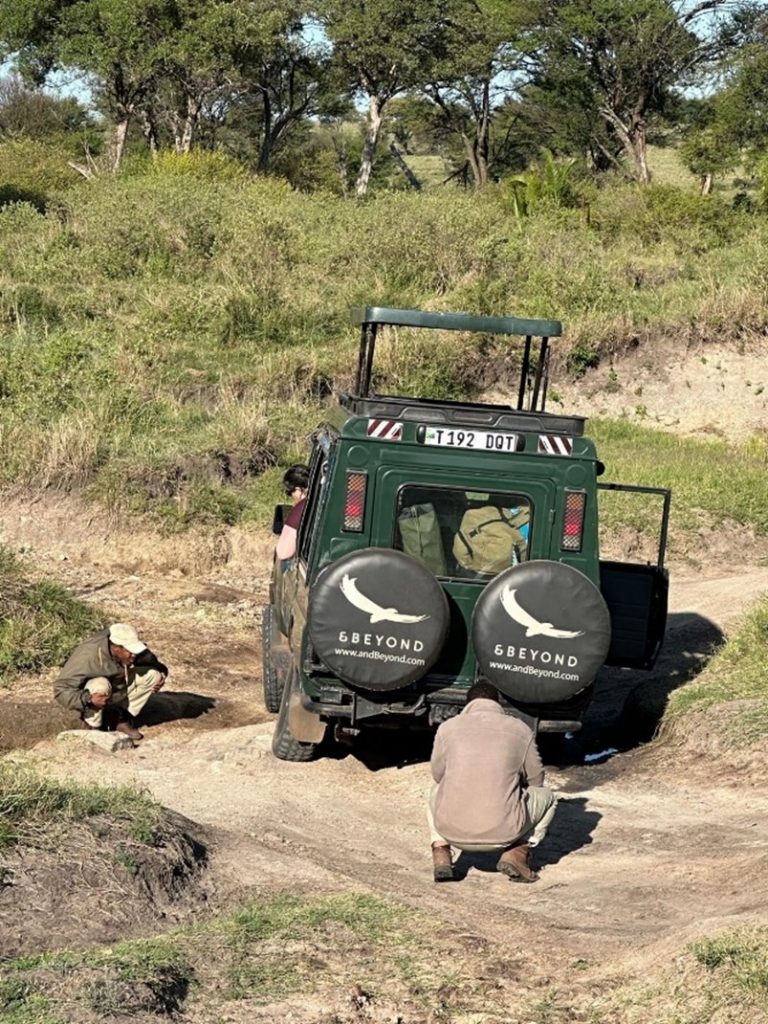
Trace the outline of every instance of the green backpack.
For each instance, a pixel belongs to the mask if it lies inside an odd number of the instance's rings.
[[[479,508],[471,508],[464,513],[453,547],[453,554],[460,567],[478,573],[495,575],[507,568],[525,560],[527,556],[527,545],[520,528],[530,520],[528,508],[521,509],[513,516],[507,515],[504,510],[494,506],[484,506]]]
[[[443,576],[447,574],[447,567],[438,518],[434,506],[430,503],[422,503],[404,508],[397,518],[402,540],[402,548],[404,552],[422,561],[434,575]]]

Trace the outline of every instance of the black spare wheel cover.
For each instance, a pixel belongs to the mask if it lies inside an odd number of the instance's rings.
[[[535,560],[506,569],[489,583],[476,603],[471,626],[472,642],[479,667],[485,677],[511,699],[530,704],[555,702],[571,696],[592,683],[608,652],[611,635],[610,613],[600,591],[584,574],[569,565],[547,560]]]
[[[310,589],[308,622],[311,641],[320,660],[342,680],[370,691],[387,691],[407,685],[424,675],[438,658],[444,643],[449,623],[449,612],[446,596],[435,578],[420,562],[402,552],[381,548],[366,548],[344,556],[323,569]]]

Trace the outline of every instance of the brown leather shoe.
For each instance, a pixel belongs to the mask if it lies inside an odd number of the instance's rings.
[[[433,870],[434,882],[441,882],[454,880],[454,873],[450,846],[445,844],[432,843]]]
[[[115,727],[115,731],[127,736],[135,742],[143,740],[143,734],[127,720],[122,720]]]
[[[497,864],[497,870],[508,876],[512,881],[519,882],[532,883],[538,880],[540,876],[532,869],[530,861],[530,848],[527,843],[512,846],[503,853]]]

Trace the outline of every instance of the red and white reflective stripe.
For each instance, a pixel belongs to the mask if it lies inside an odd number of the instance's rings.
[[[538,453],[553,455],[560,455],[571,456],[573,448],[573,438],[556,435],[539,435],[537,449]]]
[[[370,437],[375,437],[384,440],[391,440],[398,441],[402,439],[402,432],[403,426],[401,422],[397,421],[382,419],[368,419],[367,434]]]

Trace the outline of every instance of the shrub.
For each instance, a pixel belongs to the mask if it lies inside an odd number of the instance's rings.
[[[0,141],[0,206],[10,202],[26,201],[43,210],[50,199],[66,192],[80,182],[80,176],[67,164],[71,154],[67,148],[26,138]]]
[[[6,683],[14,676],[23,671],[37,671],[62,662],[76,644],[86,635],[105,624],[102,614],[76,599],[62,587],[48,581],[31,582],[26,578],[18,561],[6,548],[0,547],[0,684]]]

